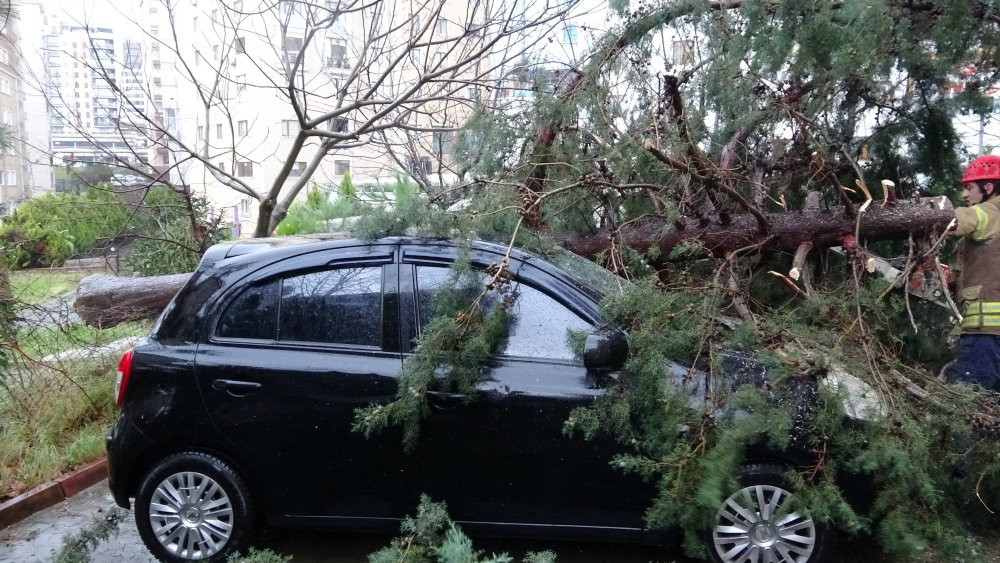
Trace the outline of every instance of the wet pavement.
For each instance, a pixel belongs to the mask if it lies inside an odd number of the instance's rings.
[[[73,497],[42,511],[0,532],[0,562],[36,563],[49,561],[61,547],[63,537],[74,533],[115,506],[105,483],[100,483]],[[389,535],[357,534],[323,531],[272,530],[264,532],[257,547],[272,549],[276,552],[292,556],[295,563],[328,562],[365,562],[369,554],[387,545],[393,537]],[[560,563],[592,563],[668,561],[688,561],[659,547],[563,542],[538,542],[474,538],[475,547],[487,553],[507,552],[519,559],[527,552],[551,549],[556,552]],[[121,524],[118,535],[99,545],[93,553],[92,563],[155,562],[146,550],[136,530],[133,518],[130,513]]]
[[[74,533],[115,506],[105,483],[100,483],[71,498],[42,511],[0,532],[0,562],[36,563],[49,561],[61,547],[63,537]],[[487,554],[505,552],[520,560],[526,552],[549,550],[556,552],[558,563],[639,563],[672,561],[678,563],[695,561],[682,556],[679,548],[669,549],[663,547],[569,542],[531,541],[473,537],[475,548]],[[364,563],[369,554],[387,545],[393,536],[323,531],[270,530],[263,533],[256,546],[262,548],[269,548],[278,553],[292,556],[295,563]],[[139,539],[131,513],[122,522],[118,535],[102,543],[93,553],[92,563],[144,563],[154,561]],[[886,561],[866,542],[842,541],[832,551],[831,563]]]

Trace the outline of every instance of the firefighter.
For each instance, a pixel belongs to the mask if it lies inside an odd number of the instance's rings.
[[[957,357],[951,372],[950,381],[977,384],[984,388],[1000,391],[1000,241],[1000,156],[986,155],[975,159],[966,168],[962,178],[963,192],[967,207],[956,208],[957,225],[953,234],[961,237],[957,248],[958,260],[954,269],[957,273],[955,298],[963,317],[959,327],[960,335]]]

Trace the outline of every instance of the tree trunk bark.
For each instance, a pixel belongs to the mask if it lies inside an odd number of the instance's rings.
[[[824,210],[813,209],[766,214],[772,229],[769,237],[762,234],[757,220],[750,214],[736,216],[725,226],[711,222],[701,224],[696,220],[683,220],[678,224],[672,225],[658,219],[634,223],[620,230],[617,242],[644,252],[656,247],[660,254],[659,263],[668,262],[671,251],[683,242],[699,242],[708,251],[718,256],[757,244],[763,250],[795,252],[802,242],[811,242],[814,247],[838,246],[844,234],[854,234],[857,220],[847,216],[841,207]],[[909,233],[919,234],[943,230],[955,216],[954,209],[947,197],[926,198],[919,202],[884,207],[872,206],[861,215],[858,233],[861,240],[870,242],[906,238]],[[560,245],[582,256],[593,259],[600,253],[609,249],[614,233],[609,229],[602,229],[593,234],[583,235],[568,235],[555,238]]]
[[[699,224],[697,220],[684,221],[682,229],[666,225],[661,219],[634,224],[620,231],[621,243],[643,252],[655,247],[660,251],[660,262],[667,261],[671,251],[680,243],[698,241],[708,250],[718,255],[759,244],[761,249],[795,252],[803,242],[811,242],[814,247],[841,246],[841,236],[855,233],[855,222],[839,208],[828,210],[814,209],[768,214],[772,234],[768,237],[761,235],[757,219],[750,214],[735,216],[725,227],[716,223]],[[80,282],[74,308],[89,326],[107,327],[127,321],[156,317],[190,277],[190,273],[142,278],[118,278],[101,275],[89,276]],[[906,238],[909,233],[921,234],[943,229],[954,217],[954,210],[947,198],[934,198],[915,203],[870,208],[861,215],[859,235],[861,240],[873,241]],[[604,229],[593,234],[556,237],[558,243],[577,254],[592,259],[611,246],[612,231]]]
[[[192,274],[181,274],[136,278],[122,278],[96,274],[84,278],[78,285],[74,308],[87,325],[103,328],[107,328],[128,321],[153,318],[160,314],[176,293],[186,282]]]

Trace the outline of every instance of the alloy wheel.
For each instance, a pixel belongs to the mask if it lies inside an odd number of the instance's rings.
[[[169,475],[154,489],[149,506],[149,519],[152,532],[163,548],[176,557],[191,560],[206,559],[220,552],[226,545],[232,535],[234,518],[232,502],[224,489],[217,481],[202,473],[186,471]]]
[[[805,563],[809,561],[815,547],[817,536],[815,523],[808,515],[795,511],[782,510],[791,497],[791,493],[781,487],[769,485],[754,485],[743,488],[726,499],[717,513],[713,533],[713,547],[720,560],[726,563]]]

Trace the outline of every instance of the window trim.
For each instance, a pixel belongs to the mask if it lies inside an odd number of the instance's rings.
[[[455,259],[455,254],[449,253],[447,248],[438,247],[440,254],[427,252],[427,247],[404,248],[401,259],[401,292],[408,291],[412,311],[404,311],[401,304],[399,321],[401,330],[405,323],[412,324],[413,339],[420,335],[423,329],[419,315],[419,286],[417,280],[417,267],[423,266],[449,268]],[[598,316],[592,315],[561,295],[563,293],[572,294],[584,301],[591,302],[596,308],[597,304],[586,295],[542,269],[511,257],[510,266],[514,282],[528,286],[552,299],[585,322],[593,327],[599,326],[606,321]],[[582,359],[569,360],[565,359],[497,354],[490,354],[488,361],[517,361],[539,363],[550,363],[563,365],[582,366]],[[488,251],[480,251],[480,257],[476,257],[477,250],[473,250],[473,255],[470,261],[474,268],[485,268],[490,264]],[[412,350],[406,346],[407,335],[402,335],[401,340],[404,344],[403,354],[412,354]],[[404,279],[404,268],[409,267],[410,273],[406,276],[413,279]],[[503,256],[498,254],[493,262],[498,262]],[[404,314],[410,314],[412,319],[402,319]],[[451,252],[458,251],[452,247]]]
[[[400,313],[396,304],[387,303],[387,283],[396,284],[396,295],[398,299],[398,267],[395,245],[376,245],[347,247],[323,250],[320,257],[329,259],[317,261],[317,253],[313,252],[291,257],[267,264],[247,275],[227,283],[228,287],[209,312],[200,341],[215,345],[251,345],[276,349],[323,350],[343,352],[382,353],[396,356],[400,355],[398,326]],[[381,327],[379,346],[270,339],[239,338],[218,336],[219,325],[229,305],[249,287],[263,285],[273,281],[320,271],[364,266],[382,267]],[[280,315],[280,295],[281,287],[279,282],[279,302],[275,315]]]

